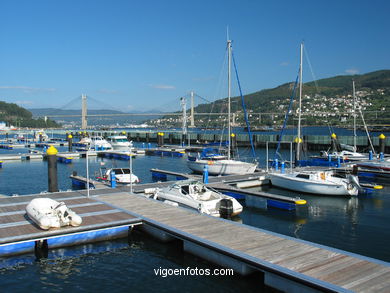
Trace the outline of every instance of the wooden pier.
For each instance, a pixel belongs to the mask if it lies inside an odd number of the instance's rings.
[[[66,246],[99,240],[105,240],[119,236],[126,237],[131,226],[166,240],[175,239],[182,241],[184,250],[225,267],[233,268],[236,272],[244,275],[259,271],[264,275],[264,284],[286,292],[390,292],[390,264],[385,262],[297,239],[235,222],[209,216],[179,207],[174,207],[141,195],[120,192],[116,189],[96,189],[90,191],[91,197],[86,197],[85,191],[56,193],[14,197],[0,198],[0,255],[4,261],[4,256],[35,251],[38,243],[46,243],[48,248]],[[47,197],[64,202],[83,218],[83,224],[78,227],[64,227],[59,229],[41,230],[29,220],[25,213],[25,207],[35,197]],[[111,234],[106,231],[115,231],[121,229],[119,234]]]
[[[264,172],[258,172],[258,173],[239,175],[219,176],[209,176],[210,181],[206,185],[216,190],[239,199],[247,199],[247,196],[254,197],[249,199],[252,206],[265,208],[273,206],[271,207],[287,210],[294,210],[297,205],[305,205],[306,201],[298,197],[292,196],[284,196],[271,193],[255,191],[249,191],[241,188],[244,188],[258,186],[269,184],[269,181],[266,177]],[[145,193],[145,190],[149,190],[157,188],[164,188],[174,183],[176,181],[165,181],[162,182],[135,184],[131,187],[134,193]],[[165,175],[161,179],[167,179],[166,175],[174,176],[178,180],[190,179],[195,180],[202,181],[202,176],[195,174],[189,174],[157,169],[151,169],[150,172]],[[78,185],[82,188],[86,188],[87,179],[84,176],[72,175],[70,177],[74,185]],[[97,189],[106,188],[110,185],[110,181],[102,182],[90,179],[89,178],[90,186]],[[129,189],[129,184],[118,184],[117,190],[128,191]]]
[[[15,197],[0,197],[0,256],[4,256],[34,251],[38,241],[46,240],[50,239],[49,247],[74,245],[80,243],[97,241],[115,238],[112,231],[118,232],[118,228],[125,227],[120,233],[122,238],[124,231],[126,237],[128,227],[141,224],[141,220],[119,209],[87,197],[84,194],[75,192],[67,192]],[[42,230],[31,221],[26,214],[25,209],[26,205],[33,199],[39,197],[49,197],[57,201],[63,202],[70,208],[83,218],[82,226],[76,227],[64,227],[57,229]]]
[[[244,274],[259,271],[263,272],[265,284],[286,292],[312,292],[316,290],[331,292],[390,292],[390,264],[385,262],[369,258],[275,233],[241,224],[197,213],[184,209],[170,206],[161,202],[128,193],[115,194],[98,196],[96,199],[113,206],[126,210],[131,214],[144,220],[142,227],[147,227],[183,241],[184,250],[197,255],[224,266],[232,267]]]

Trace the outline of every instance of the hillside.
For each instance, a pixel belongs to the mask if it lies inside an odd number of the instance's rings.
[[[45,121],[43,118],[37,119],[33,119],[33,114],[29,111],[13,103],[7,103],[0,100],[0,120],[18,127],[46,128],[47,127],[60,127],[57,123],[49,119]]]
[[[315,125],[323,125],[330,122],[334,125],[345,123],[349,120],[352,110],[352,80],[355,80],[355,86],[359,104],[370,122],[377,123],[379,117],[382,123],[386,122],[390,124],[390,115],[386,109],[390,109],[390,70],[381,70],[361,75],[342,75],[310,82],[304,83],[303,88],[302,111],[305,118],[304,124]],[[283,122],[284,115],[287,110],[294,83],[290,82],[271,89],[266,89],[253,93],[244,96],[245,101],[248,113],[256,113],[256,115],[250,115],[251,124],[255,126],[261,126],[265,125],[272,126],[279,125]],[[198,105],[195,109],[195,113],[226,113],[227,98],[216,101],[211,104],[204,104]],[[243,115],[240,116],[241,106],[240,97],[232,97],[232,112],[236,112],[236,123],[243,126]],[[213,120],[208,122],[209,126],[220,125],[221,121],[216,118],[211,118]],[[298,90],[294,101],[297,101]],[[293,109],[297,109],[296,104]]]

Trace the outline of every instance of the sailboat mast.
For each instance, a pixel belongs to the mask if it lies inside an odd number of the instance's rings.
[[[227,41],[228,51],[228,158],[230,161],[231,157],[231,40],[229,40]]]
[[[354,80],[352,80],[353,94],[353,124],[354,146],[354,151],[356,152],[357,147],[356,142],[357,137],[356,130],[356,99],[355,88],[355,84]]]
[[[296,159],[299,160],[300,160],[300,144],[302,140],[301,139],[301,119],[302,95],[302,78],[303,72],[302,68],[303,60],[303,43],[301,43],[300,50],[300,61],[299,80],[299,98],[298,117],[298,129],[297,140]]]

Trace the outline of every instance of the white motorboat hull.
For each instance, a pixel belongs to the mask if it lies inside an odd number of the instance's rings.
[[[191,161],[187,161],[187,165],[193,172],[198,173],[203,173],[204,169],[204,166],[208,165],[208,173],[211,175],[223,175],[246,174],[250,174],[255,172],[257,164],[233,160],[216,160],[216,161],[201,159],[202,160]]]
[[[178,185],[168,187],[161,189],[152,190],[150,193],[154,195],[154,199],[160,200],[172,205],[176,205],[198,211],[198,212],[207,214],[212,216],[219,217],[226,215],[221,209],[225,205],[221,202],[226,200],[231,203],[231,209],[229,212],[229,216],[234,216],[240,214],[243,209],[242,205],[234,198],[206,188],[202,183],[198,182],[189,186],[180,182],[181,186],[187,186],[186,192],[190,193],[183,193],[183,187],[179,188]]]
[[[111,142],[112,148],[115,150],[129,150],[130,146],[131,148],[131,143],[129,142]]]
[[[358,192],[357,188],[350,183],[340,184],[333,183],[329,182],[312,181],[301,178],[294,177],[287,174],[280,174],[274,173],[269,175],[272,185],[278,187],[291,190],[298,192],[326,195],[342,196],[349,195],[356,195]]]

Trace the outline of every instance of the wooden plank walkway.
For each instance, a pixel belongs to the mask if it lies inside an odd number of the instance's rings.
[[[390,292],[390,267],[389,263],[365,257],[339,250],[286,236],[221,219],[203,215],[184,209],[175,207],[140,196],[125,193],[98,196],[97,200],[128,211],[135,216],[142,218],[144,222],[168,233],[180,239],[192,242],[248,264],[253,267],[262,271],[271,273],[317,289],[336,292]]]
[[[0,197],[0,245],[36,239],[45,239],[48,237],[70,234],[123,225],[128,225],[140,223],[140,219],[117,208],[98,202],[93,198],[87,198],[85,195],[73,193],[57,193],[15,197]],[[64,227],[57,229],[53,228],[46,231],[41,229],[32,222],[26,215],[25,208],[32,199],[38,197],[48,197],[55,200],[65,202],[66,205],[82,217],[83,221],[81,226],[77,227]]]

